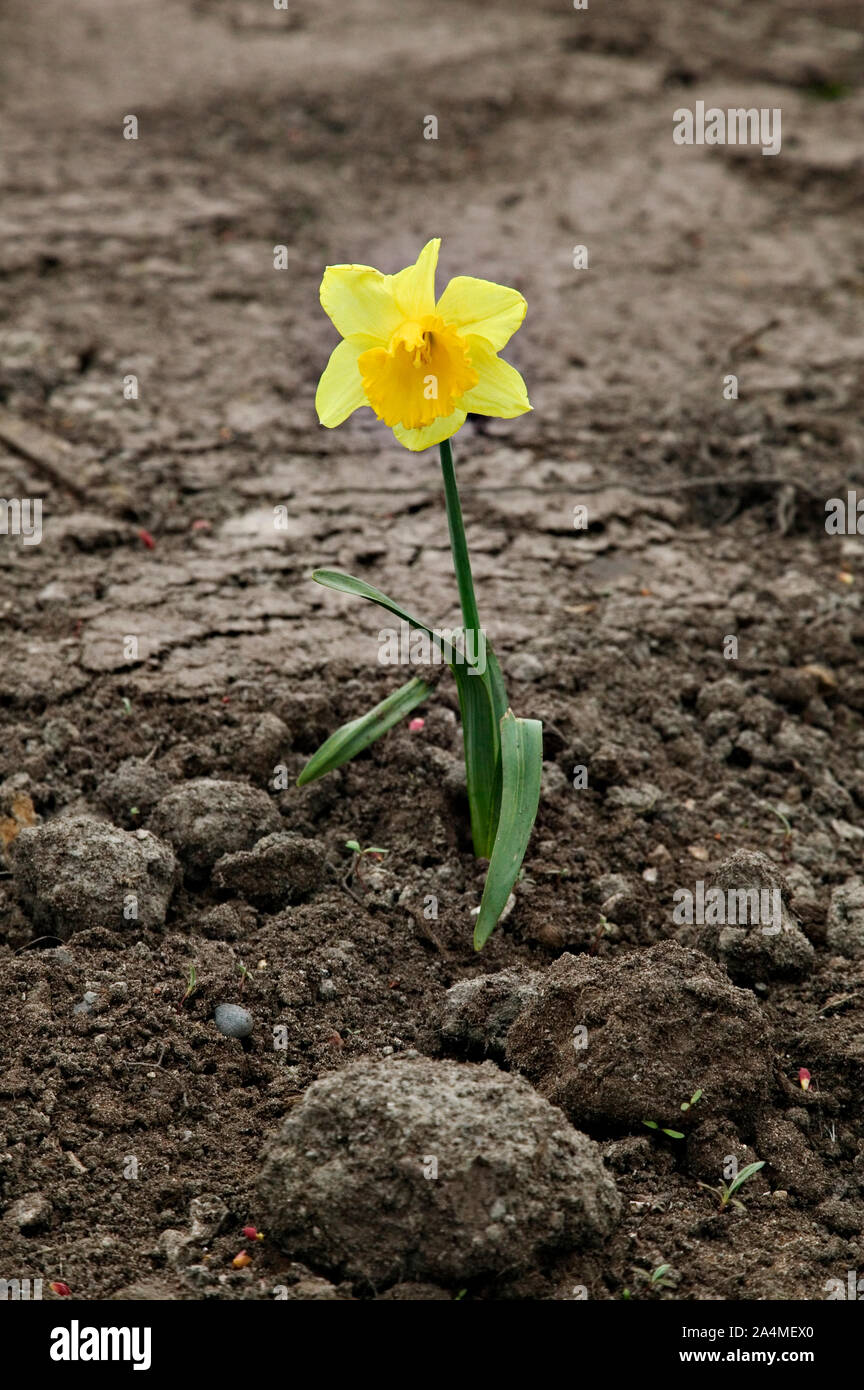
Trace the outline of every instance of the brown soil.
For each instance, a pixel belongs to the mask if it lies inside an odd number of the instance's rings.
[[[78,1298],[270,1298],[277,1285],[304,1297],[453,1297],[460,1285],[379,1289],[300,1267],[264,1238],[243,1270],[231,1266],[254,1222],[261,1148],[312,1081],[351,1062],[412,1050],[438,1057],[444,992],[458,980],[519,965],[544,973],[565,951],[606,968],[675,936],[671,898],[740,850],[761,852],[783,871],[796,921],[816,950],[797,971],[734,978],[762,1010],[767,1070],[736,1109],[734,1056],[702,1055],[715,1092],[681,1120],[684,1141],[648,1132],[618,1093],[611,1119],[588,1105],[578,1125],[601,1143],[625,1212],[607,1245],[495,1281],[466,1280],[471,1298],[568,1299],[579,1285],[593,1298],[823,1299],[825,1280],[864,1268],[864,957],[829,931],[831,894],[859,873],[864,839],[864,702],[861,538],[826,536],[824,502],[863,482],[860,41],[852,0],[706,5],[685,0],[566,7],[387,0],[333,7],[300,0],[282,14],[261,0],[38,0],[0,7],[3,125],[0,310],[0,497],[44,497],[43,543],[0,538],[0,845],[38,819],[90,815],[145,828],[166,791],[196,777],[248,782],[269,794],[286,831],[320,843],[328,867],[294,905],[276,905],[247,878],[192,873],[175,889],[164,930],[82,925],[62,942],[36,928],[4,857],[0,866],[0,1275],[64,1280]],[[406,677],[377,665],[379,615],[308,582],[313,565],[344,567],[452,627],[456,595],[434,454],[410,455],[364,412],[333,434],[317,428],[312,397],[334,336],[316,301],[322,265],[352,260],[397,270],[434,234],[443,236],[442,275],[475,274],[520,287],[530,312],[508,355],[528,380],[533,414],[462,431],[455,444],[480,602],[518,713],[545,721],[546,790],[512,913],[478,959],[469,942],[484,869],[471,858],[454,689],[444,678],[426,707],[423,732],[396,731],[354,764],[299,793],[292,780],[318,742]],[[783,108],[783,153],[673,145],[672,110],[696,103]],[[729,1152],[767,1160],[739,1212],[717,1212],[705,1182]],[[211,1015],[219,1002],[243,1004],[256,1020],[248,1040],[220,1036]],[[348,839],[389,850],[352,879]],[[641,964],[650,998],[665,999],[664,952]],[[9,1208],[33,1193],[32,1222],[20,1228]],[[575,244],[588,245],[589,270],[571,268]],[[588,531],[573,530],[573,506],[588,505]],[[123,401],[123,378],[138,376],[140,399]],[[726,374],[739,376],[740,399],[723,400]],[[138,141],[121,138],[128,112],[140,120]],[[438,115],[439,140],[422,139],[426,114]],[[275,244],[288,246],[288,271],[273,270]],[[588,767],[588,789],[572,788],[574,766]],[[699,1085],[699,1037],[687,1058]]]

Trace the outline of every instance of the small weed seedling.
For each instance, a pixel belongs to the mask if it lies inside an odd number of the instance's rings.
[[[661,1126],[658,1122],[653,1121],[643,1120],[642,1123],[650,1129],[661,1132],[671,1138],[678,1140],[685,1138],[685,1135],[679,1131]],[[699,1101],[703,1094],[702,1089],[697,1089],[693,1094],[689,1101],[682,1102],[680,1106],[681,1112],[687,1112]]]
[[[663,1263],[650,1272],[637,1267],[633,1272],[637,1280],[657,1289],[674,1288],[677,1282],[677,1277],[670,1279],[666,1277],[671,1273],[675,1273],[670,1263]],[[634,1296],[629,1287],[624,1287],[621,1297],[625,1300],[632,1300]]]
[[[643,1120],[642,1123],[650,1129],[661,1132],[671,1138],[678,1140],[682,1139],[686,1136],[682,1132],[676,1131],[670,1128],[661,1127],[657,1122],[653,1121]]]
[[[182,1009],[187,1002],[197,991],[197,975],[194,965],[190,965],[187,978],[187,984],[185,992],[178,1007]]]
[[[746,1181],[753,1177],[766,1164],[763,1160],[748,1165],[738,1173],[731,1183],[722,1182],[716,1188],[701,1182],[698,1185],[713,1193],[719,1200],[719,1210],[722,1211],[730,1204],[740,1210],[745,1210],[743,1202],[737,1199],[734,1195]]]
[[[379,863],[389,851],[381,847],[371,847],[362,848],[357,840],[352,839],[345,842],[345,847],[353,852],[353,858],[348,877],[355,878],[361,885],[365,892],[366,886],[363,878],[362,867],[365,857],[370,856]]]
[[[588,954],[592,956],[596,954],[603,936],[606,934],[609,925],[608,920],[603,914],[599,914],[598,927],[589,947]]]

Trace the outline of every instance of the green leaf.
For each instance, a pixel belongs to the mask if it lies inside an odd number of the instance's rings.
[[[759,1161],[747,1165],[746,1167],[739,1172],[734,1180],[730,1185],[728,1190],[730,1195],[740,1188],[742,1184],[754,1175],[758,1171],[765,1166],[765,1161]]]
[[[483,652],[485,661],[483,670],[427,624],[413,616],[374,586],[340,571],[316,570],[312,577],[325,587],[363,598],[378,605],[412,627],[424,632],[442,653],[456,680],[462,718],[465,749],[466,777],[474,852],[477,857],[491,858],[497,827],[501,797],[500,721],[507,712],[507,699],[499,664],[489,644],[484,639]]]
[[[501,798],[501,776],[499,731],[493,708],[490,686],[486,677],[472,676],[464,665],[454,664],[451,668],[456,681],[462,720],[466,770],[466,778],[474,853],[477,857],[491,858],[498,822]]]
[[[462,716],[465,747],[466,775],[474,850],[477,857],[491,858],[500,811],[502,788],[500,740],[501,719],[507,714],[508,702],[498,661],[488,640],[485,644],[486,668],[481,677],[474,676],[465,665],[452,667],[457,686]]]
[[[466,660],[462,653],[458,653],[454,647],[425,623],[415,618],[374,586],[340,571],[315,570],[312,577],[315,581],[325,587],[365,599],[376,604],[411,626],[425,633],[436,646],[441,650],[446,662],[452,665],[457,659],[464,664]]]
[[[682,1139],[686,1136],[681,1132],[675,1131],[671,1129],[665,1128],[661,1131],[666,1135],[675,1139]]]
[[[501,769],[502,779],[500,814],[488,872],[474,934],[474,949],[480,950],[494,930],[520,869],[534,823],[539,803],[542,766],[542,724],[537,720],[517,719],[509,709],[500,722]]]
[[[344,725],[326,740],[307,763],[297,780],[297,786],[303,786],[321,777],[350,760],[387,732],[428,696],[432,687],[418,678],[414,678],[394,692],[365,715]]]
[[[509,703],[500,667],[494,652],[487,641],[486,646],[486,664],[492,701],[498,725],[509,709]]]

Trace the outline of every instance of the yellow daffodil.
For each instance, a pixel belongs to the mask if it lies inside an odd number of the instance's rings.
[[[351,264],[326,267],[320,290],[321,304],[342,337],[319,382],[315,403],[321,424],[333,429],[360,407],[369,406],[408,450],[419,451],[447,439],[461,427],[468,412],[511,419],[531,409],[521,374],[497,356],[523,321],[527,307],[523,296],[513,289],[467,276],[454,277],[435,303],[435,274],[441,239],[427,242],[416,263],[394,275],[385,275],[372,267]]]
[[[521,375],[496,356],[524,320],[526,301],[513,289],[470,277],[455,277],[436,303],[435,276],[440,240],[429,240],[415,264],[390,277],[362,264],[327,267],[320,289],[321,303],[343,339],[333,352],[317,388],[316,404],[322,425],[334,428],[361,406],[368,406],[412,452],[439,445],[448,528],[462,619],[462,638],[455,644],[371,584],[338,570],[316,569],[311,577],[324,587],[370,601],[428,639],[453,672],[463,721],[467,797],[475,855],[490,861],[474,930],[474,947],[481,950],[505,910],[522,864],[539,806],[543,757],[541,721],[516,717],[509,706],[501,670],[480,622],[451,442],[469,412],[511,419],[531,409]],[[352,720],[325,740],[300,773],[297,785],[304,786],[349,762],[429,698],[433,686],[415,676],[362,716]],[[411,722],[413,731],[423,725],[422,717]]]

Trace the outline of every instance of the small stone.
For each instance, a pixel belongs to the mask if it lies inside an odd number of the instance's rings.
[[[542,661],[530,653],[524,652],[513,654],[507,663],[507,670],[510,677],[513,681],[534,682],[539,681],[546,673],[546,668]]]
[[[89,1014],[98,1000],[98,995],[95,991],[89,990],[85,992],[82,1000],[76,1003],[73,1007],[73,1015],[84,1014]]]
[[[653,811],[661,800],[663,795],[660,789],[651,783],[640,784],[609,788],[606,797],[607,804],[613,807],[632,811],[639,815],[648,815]]]
[[[53,1212],[52,1203],[41,1193],[37,1192],[25,1195],[11,1204],[6,1213],[6,1219],[23,1232],[36,1232],[45,1228],[50,1222]]]
[[[205,1194],[191,1199],[189,1211],[191,1237],[196,1240],[211,1240],[223,1227],[229,1216],[229,1210],[218,1196]]]
[[[557,794],[570,793],[570,784],[564,773],[555,763],[547,761],[542,763],[541,788],[542,796],[547,799]]]
[[[160,1252],[169,1266],[176,1266],[182,1262],[191,1242],[191,1237],[183,1232],[176,1229],[166,1229],[160,1234],[158,1246]]]
[[[215,1008],[213,1017],[219,1031],[226,1036],[240,1038],[244,1038],[250,1035],[253,1030],[254,1024],[252,1016],[246,1009],[234,1004],[221,1004]]]

